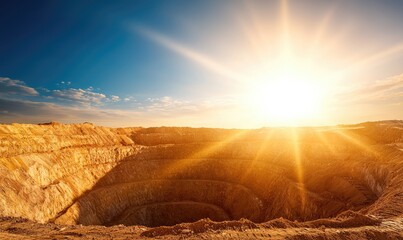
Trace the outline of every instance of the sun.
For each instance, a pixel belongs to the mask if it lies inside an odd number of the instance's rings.
[[[305,76],[301,74],[293,74],[292,71],[277,76],[265,81],[257,81],[254,85],[246,94],[246,101],[256,117],[260,119],[264,122],[268,122],[280,125],[298,125],[307,120],[315,119],[321,112],[321,106],[324,99],[324,91],[323,86],[318,85],[314,76]]]

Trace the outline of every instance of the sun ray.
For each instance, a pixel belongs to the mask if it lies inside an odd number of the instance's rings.
[[[292,46],[290,40],[290,20],[289,15],[288,0],[281,0],[280,9],[280,15],[281,21],[280,21],[282,32],[282,63],[284,68],[286,68],[286,64],[289,60],[291,56],[292,52],[291,50]]]
[[[364,142],[351,134],[349,134],[346,130],[342,129],[335,129],[333,132],[342,137],[343,139],[348,141],[348,142],[372,155],[377,156],[380,154],[367,143]]]
[[[180,38],[175,38],[141,25],[131,25],[131,29],[151,41],[195,64],[207,72],[215,74],[224,85],[232,88],[224,93],[234,99],[234,112],[248,109],[258,124],[268,124],[280,126],[313,125],[312,118],[317,124],[327,120],[320,115],[326,112],[325,107],[329,104],[341,104],[329,97],[347,91],[351,87],[341,84],[356,77],[358,72],[399,52],[403,52],[403,42],[399,43],[394,46],[367,54],[362,54],[365,46],[354,52],[347,48],[348,40],[355,35],[353,31],[359,27],[359,22],[353,22],[335,27],[335,16],[340,14],[338,4],[330,4],[316,16],[318,21],[314,23],[315,18],[308,17],[308,23],[300,19],[306,15],[291,1],[281,0],[275,3],[265,4],[252,1],[242,1],[240,8],[231,8],[232,12],[228,12],[235,20],[231,29],[225,29],[229,36],[240,36],[236,39],[228,39],[222,35],[223,26],[218,24],[211,29],[211,34],[202,49],[209,49],[211,44],[216,42],[226,47],[224,51],[205,51],[183,42],[179,42]],[[236,54],[224,55],[231,47],[236,47]],[[310,23],[315,28],[308,28]],[[218,49],[215,44],[211,49]]]
[[[308,56],[310,56],[310,59],[314,59],[316,55],[321,54],[320,49],[324,48],[322,43],[330,21],[333,16],[333,8],[331,8],[324,16],[322,20],[320,22],[319,26],[314,35],[311,46],[310,45],[308,53],[309,52]]]
[[[325,137],[328,137],[323,134],[323,130],[315,130],[314,132],[316,137],[317,137],[326,148],[328,150],[329,150],[332,155],[336,155],[337,153],[330,141]]]
[[[208,158],[212,154],[217,153],[219,149],[223,148],[234,142],[235,142],[250,132],[250,130],[237,130],[236,132],[232,133],[227,137],[223,140],[218,141],[213,143],[194,153],[189,155],[186,157],[175,160],[171,160],[171,163],[163,169],[159,175],[162,179],[167,178],[177,173],[181,172],[204,159]]]
[[[377,62],[379,62],[388,57],[397,53],[402,52],[403,52],[403,42],[401,42],[393,46],[371,54],[367,56],[357,60],[356,61],[351,63],[345,68],[337,71],[333,74],[333,78],[336,79],[341,79],[353,74],[353,73],[361,71],[365,68]]]
[[[256,154],[252,161],[249,162],[247,167],[245,171],[241,177],[240,176],[240,181],[242,182],[246,180],[246,179],[254,169],[256,165],[256,163],[262,160],[261,158],[266,149],[267,146],[275,130],[274,129],[270,129],[268,133],[267,130],[263,130],[266,132],[265,135],[264,139],[258,144],[260,144]]]
[[[380,60],[385,58],[389,56],[397,53],[403,51],[403,42],[401,42],[393,46],[382,50],[378,52],[374,53],[367,57],[363,59],[361,59],[357,62],[355,63],[353,67],[356,68],[361,68]]]
[[[219,75],[225,78],[225,79],[237,82],[245,81],[245,77],[234,71],[219,63],[213,59],[197,51],[175,41],[164,35],[145,27],[135,26],[134,29],[137,32],[158,44],[199,65],[210,71]]]
[[[290,128],[290,133],[292,136],[292,142],[293,146],[294,156],[295,169],[297,177],[298,185],[299,192],[301,204],[301,211],[304,211],[306,201],[306,197],[304,181],[304,173],[302,164],[301,151],[300,146],[299,133],[297,128],[292,128],[291,130]]]
[[[246,13],[250,20],[245,21],[244,17],[239,19],[241,27],[244,33],[244,34],[248,41],[252,46],[255,55],[260,57],[264,57],[265,53],[264,48],[262,52],[262,46],[264,46],[267,40],[267,33],[264,22],[259,19],[259,15],[256,10],[256,6],[254,5],[252,1],[243,1],[243,5],[245,9],[245,14]]]

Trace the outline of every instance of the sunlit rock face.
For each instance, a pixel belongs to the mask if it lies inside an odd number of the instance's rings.
[[[331,217],[346,210],[351,210],[386,218],[403,214],[403,122],[390,121],[337,127],[318,128],[236,130],[179,128],[115,128],[98,127],[91,124],[65,125],[60,124],[40,125],[0,125],[0,215],[7,216],[23,217],[40,222],[53,222],[65,224],[112,225],[117,224],[155,226],[168,225],[208,218],[216,221],[246,219],[256,222],[263,222],[280,217],[300,221]]]

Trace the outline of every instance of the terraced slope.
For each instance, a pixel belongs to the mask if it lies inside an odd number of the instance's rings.
[[[391,121],[356,125],[320,128],[236,130],[177,128],[115,128],[98,127],[91,124],[65,125],[58,124],[38,125],[0,125],[0,215],[25,218],[42,223],[97,225],[142,225],[153,227],[177,224],[207,218],[217,221],[247,219],[256,223],[262,223],[281,217],[291,220],[305,221],[333,217],[347,210],[384,219],[403,216],[403,122]]]

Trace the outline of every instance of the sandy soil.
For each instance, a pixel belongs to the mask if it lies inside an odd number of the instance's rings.
[[[116,239],[142,239],[146,238],[163,239],[375,239],[379,240],[386,239],[403,239],[403,218],[395,218],[381,221],[371,218],[360,216],[342,220],[336,220],[311,223],[300,223],[292,222],[282,219],[273,220],[269,222],[260,224],[255,224],[247,220],[219,222],[213,222],[207,219],[200,220],[194,223],[190,223],[182,224],[171,227],[165,227],[149,228],[142,226],[127,226],[120,225],[111,227],[75,225],[71,226],[52,224],[39,224],[25,219],[17,218],[6,218],[4,217],[0,219],[0,239]],[[363,226],[347,227],[362,224],[367,226]]]

